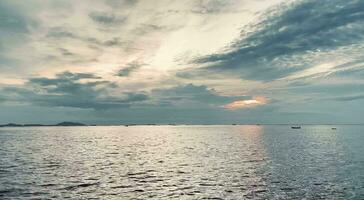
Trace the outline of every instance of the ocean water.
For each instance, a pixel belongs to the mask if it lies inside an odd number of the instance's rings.
[[[0,128],[0,199],[179,199],[364,199],[364,126],[335,126],[338,130],[332,130],[330,126],[304,126],[299,130],[294,130],[287,126],[251,126],[134,126],[130,127],[116,126],[94,127],[39,127],[17,128]]]

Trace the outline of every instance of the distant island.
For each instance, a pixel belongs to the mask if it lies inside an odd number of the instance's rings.
[[[86,124],[75,122],[62,122],[55,125],[56,126],[88,126]]]
[[[60,123],[51,125],[39,124],[18,124],[12,123],[0,125],[0,127],[28,127],[45,126],[87,126],[86,124],[75,122],[62,122]]]

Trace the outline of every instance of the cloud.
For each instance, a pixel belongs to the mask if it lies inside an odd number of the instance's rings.
[[[127,7],[134,6],[140,1],[136,0],[107,0],[105,1],[110,7],[114,8]]]
[[[134,30],[133,28],[133,33],[137,34],[138,35],[144,35],[150,33],[156,32],[163,31],[173,30],[175,28],[173,27],[169,27],[153,24],[139,24]]]
[[[96,38],[92,36],[83,35],[68,27],[63,26],[65,27],[60,26],[62,27],[51,27],[46,35],[46,37],[57,42],[57,41],[62,40],[66,41],[67,40],[71,40],[72,42],[79,41],[83,43],[83,45],[92,45],[92,46],[100,49],[104,47],[122,47],[126,46],[127,43],[120,38],[118,37],[114,37],[108,38],[104,40]],[[63,48],[58,48],[61,49],[65,49]],[[59,45],[62,46],[64,45]]]
[[[97,11],[89,13],[89,16],[93,21],[101,25],[107,25],[105,26],[115,25],[119,25],[123,23],[124,23],[127,18],[124,16],[116,15],[112,13],[102,12],[95,12]]]
[[[324,75],[328,75],[333,72],[333,70],[336,66],[336,64],[334,63],[323,63],[301,71],[285,78],[292,79],[297,79],[309,77],[320,76]]]
[[[9,2],[5,1],[1,1],[0,4],[0,27],[1,33],[25,33],[29,32],[28,23],[28,22],[25,16],[18,12],[11,6]]]
[[[169,121],[171,115],[183,121],[204,122],[204,118],[215,117],[215,122],[228,122],[232,119],[251,121],[258,119],[276,120],[280,113],[296,113],[297,119],[308,119],[310,114],[319,113],[330,119],[330,115],[342,115],[334,109],[349,110],[344,118],[360,111],[364,72],[363,58],[364,46],[364,10],[362,1],[326,0],[319,1],[309,0],[264,0],[254,1],[230,0],[143,1],[123,0],[78,1],[42,1],[36,0],[22,1],[2,0],[0,4],[0,91],[1,110],[8,105],[19,106],[49,110],[82,110],[83,114],[80,118],[100,115],[100,113],[113,113],[108,117],[100,117],[99,120],[120,120],[130,116],[135,120],[161,119]],[[269,103],[264,104],[254,98],[258,94],[269,97]],[[241,109],[232,113],[231,109]],[[293,118],[289,116],[282,121]]]
[[[249,10],[248,9],[240,8],[245,6],[236,6],[240,3],[245,4],[245,2],[244,1],[234,0],[227,1],[223,0],[199,0],[197,1],[193,1],[194,5],[190,11],[191,12],[195,14],[202,15],[214,15],[230,13],[245,12],[249,12]]]
[[[245,99],[249,102],[250,96],[226,96],[218,94],[215,90],[209,88],[203,85],[188,84],[164,89],[154,89],[149,92],[121,92],[118,86],[113,82],[103,80],[102,78],[91,73],[74,73],[68,71],[57,74],[54,78],[42,77],[30,78],[24,85],[3,87],[1,93],[5,96],[1,96],[4,102],[21,103],[29,104],[44,107],[63,107],[98,110],[121,109],[136,109],[141,108],[150,109],[154,108],[169,109],[219,109],[228,102],[235,101],[239,99]]]
[[[230,5],[228,1],[214,0],[202,0],[204,1],[200,1],[196,2],[196,5],[192,8],[191,12],[193,13],[200,14],[214,14],[222,12],[228,5]]]
[[[29,104],[44,107],[60,107],[99,110],[113,110],[124,109],[133,110],[144,109],[153,110],[157,109],[166,110],[189,110],[193,109],[200,110],[212,109],[213,110],[218,110],[229,102],[241,99],[246,99],[245,102],[253,104],[250,96],[227,96],[221,95],[212,89],[208,89],[204,84],[199,86],[191,84],[183,85],[165,89],[155,89],[149,92],[120,92],[118,87],[112,82],[101,80],[99,77],[89,73],[78,73],[64,72],[58,74],[53,78],[40,77],[29,79],[23,86],[9,86],[1,88],[1,95],[2,103],[14,103]],[[264,97],[257,97],[255,100],[263,103]]]
[[[4,54],[0,56],[0,67],[8,70],[7,74],[2,73],[2,76],[23,73],[24,77],[33,74],[40,74],[49,69],[75,70],[72,68],[96,68],[93,66],[120,66],[120,60],[129,62],[142,54],[156,69],[160,68],[164,65],[173,68],[178,64],[173,57],[181,54],[190,49],[190,45],[199,46],[203,49],[211,49],[210,46],[196,44],[192,41],[185,45],[179,45],[179,48],[175,48],[175,43],[184,42],[184,35],[193,35],[197,34],[206,35],[205,31],[199,29],[228,29],[219,27],[215,21],[211,20],[207,23],[208,16],[197,15],[191,12],[192,8],[196,8],[202,5],[210,10],[218,10],[221,4],[224,10],[236,5],[238,1],[229,2],[189,0],[185,2],[174,2],[162,0],[157,2],[129,0],[104,0],[88,2],[84,1],[48,1],[30,0],[30,2],[5,0],[0,2],[0,7],[5,12],[0,12],[2,17],[1,23],[6,22],[5,18],[14,19],[22,28],[15,31],[9,26],[1,26],[0,32],[13,32],[0,38],[0,51],[4,50]],[[215,43],[208,43],[212,46],[220,46]],[[180,11],[175,14],[172,10]],[[207,38],[198,36],[194,38]],[[116,70],[112,68],[109,72]],[[230,19],[229,24],[233,24]],[[166,59],[169,63],[165,64]]]
[[[64,27],[53,27],[51,28],[50,28],[48,32],[47,37],[54,38],[77,38],[77,36],[73,35],[75,34],[69,31]]]
[[[37,28],[38,26],[37,22],[33,18],[28,16],[25,12],[22,12],[22,6],[17,6],[17,2],[5,0],[0,1],[0,69],[9,68],[7,69],[15,68],[20,62],[21,58],[9,56],[10,52],[22,45],[27,44],[30,35],[32,30]]]
[[[135,103],[142,102],[148,99],[147,95],[143,93],[137,93],[127,92],[116,95],[111,94],[110,90],[117,87],[113,82],[97,80],[101,78],[89,73],[78,73],[64,72],[58,74],[53,78],[47,78],[43,77],[37,78],[32,78],[23,86],[14,87],[9,86],[2,89],[2,93],[7,94],[7,101],[11,101],[23,103],[29,103],[40,106],[51,107],[67,107],[99,110],[121,108],[128,107]]]
[[[279,90],[283,90],[293,95],[302,97],[308,97],[316,99],[320,99],[326,97],[334,97],[339,95],[346,96],[360,93],[363,89],[364,83],[352,81],[351,80],[347,81],[341,81],[333,79],[328,78],[323,80],[318,80],[314,83],[310,82],[307,84],[296,84],[293,88],[289,84],[288,88],[276,89],[274,91],[275,93],[282,92]]]
[[[137,62],[138,61],[134,61],[130,63],[129,63],[124,67],[118,71],[116,75],[120,77],[127,77],[131,75],[131,73],[132,73],[138,70],[143,66],[145,65],[145,64]]]
[[[245,100],[240,100],[234,101],[230,103],[223,106],[223,108],[230,110],[235,110],[239,109],[252,108],[258,106],[265,105],[267,102],[267,98],[263,96],[258,96],[253,99]]]
[[[360,94],[362,95],[360,95],[346,96],[333,98],[333,100],[346,102],[349,101],[361,100],[364,99],[364,95]]]
[[[229,46],[222,52],[198,58],[193,61],[196,65],[202,65],[204,66],[196,71],[190,71],[190,76],[194,75],[199,76],[206,71],[212,71],[218,73],[239,73],[244,79],[269,81],[284,77],[306,68],[310,67],[313,62],[315,66],[318,60],[308,60],[309,56],[316,55],[328,54],[332,51],[345,46],[363,42],[364,26],[364,2],[360,1],[328,0],[319,1],[311,0],[303,0],[284,4],[276,7],[265,13],[260,21],[245,27],[239,39]],[[336,55],[331,55],[332,59]]]
[[[120,38],[115,37],[111,39],[104,42],[103,45],[110,47],[113,46],[120,46],[124,44],[125,43],[121,42]]]
[[[339,77],[350,77],[360,79],[364,78],[364,60],[362,59],[358,59],[356,60],[343,63],[345,64],[337,65],[335,68],[331,73],[331,74],[336,76]]]
[[[226,104],[230,102],[239,100],[240,99],[245,99],[247,100],[253,98],[250,96],[241,95],[235,96],[230,96],[222,95],[213,89],[209,89],[206,85],[202,85],[187,84],[165,89],[158,89],[152,90],[150,94],[151,98],[156,100],[165,107],[171,107],[177,109],[197,109],[195,110],[205,109],[210,108],[208,109],[218,110]]]

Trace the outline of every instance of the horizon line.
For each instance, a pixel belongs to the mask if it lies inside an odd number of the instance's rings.
[[[198,124],[178,123],[132,123],[110,124],[91,124],[75,122],[60,122],[62,123],[53,124],[31,123],[12,123],[0,124],[0,128],[3,127],[45,127],[66,126],[127,126],[125,127],[132,126],[202,126],[220,126],[218,125],[225,126],[230,126],[249,125],[253,125],[257,126],[264,125],[302,125],[300,126],[309,125],[364,125],[364,123],[221,123],[223,124],[215,123]]]

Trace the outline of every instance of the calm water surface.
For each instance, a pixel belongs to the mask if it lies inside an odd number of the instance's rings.
[[[136,126],[132,127],[42,127],[20,128],[0,128],[0,199],[153,199],[364,199],[364,126],[336,126],[338,130],[332,130],[330,126],[305,126],[300,130],[293,130],[288,126]]]

